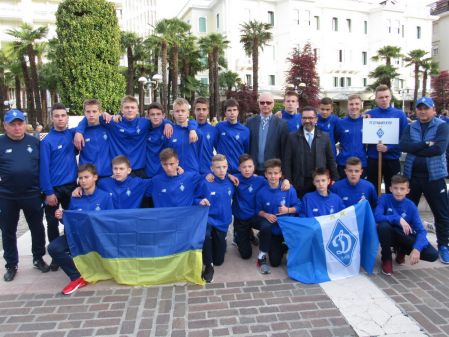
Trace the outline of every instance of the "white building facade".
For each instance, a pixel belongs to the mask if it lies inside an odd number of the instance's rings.
[[[245,54],[240,41],[240,24],[252,20],[262,21],[273,24],[273,40],[260,52],[259,71],[259,91],[268,90],[280,96],[286,87],[285,75],[289,65],[286,59],[295,47],[301,48],[309,41],[318,59],[317,68],[320,80],[321,96],[328,96],[337,101],[345,101],[350,94],[357,93],[362,94],[365,99],[371,99],[373,95],[364,89],[373,81],[367,75],[379,64],[370,60],[382,46],[391,45],[401,47],[401,52],[405,54],[414,49],[422,49],[431,52],[432,44],[432,21],[436,18],[431,15],[425,1],[418,0],[396,1],[366,0],[206,0],[189,0],[180,12],[178,16],[191,24],[193,34],[200,36],[213,32],[223,33],[231,43],[225,54],[229,69],[238,73],[243,81],[252,84],[252,61]],[[393,85],[393,89],[396,95],[406,101],[412,99],[414,83],[413,67],[405,67],[403,60],[394,60],[394,65],[398,67],[400,75]]]
[[[437,20],[433,22],[432,47],[432,55],[433,59],[439,63],[439,68],[441,71],[445,70],[449,70],[449,3],[448,1],[436,1],[431,7],[431,14],[438,16]]]

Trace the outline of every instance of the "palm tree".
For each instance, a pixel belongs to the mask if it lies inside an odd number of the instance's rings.
[[[41,102],[39,85],[39,81],[36,63],[36,54],[35,45],[36,41],[41,39],[45,37],[48,32],[48,28],[43,26],[39,27],[35,29],[30,25],[24,22],[19,29],[11,29],[7,31],[7,34],[12,36],[16,38],[18,43],[23,45],[26,51],[26,52],[30,66],[31,80],[31,85],[33,92],[37,114],[36,118],[37,117],[42,123],[45,118],[42,107]]]
[[[247,22],[240,25],[241,29],[240,41],[243,45],[246,54],[250,57],[252,56],[253,72],[253,91],[257,96],[258,89],[259,47],[262,51],[264,46],[268,45],[268,42],[272,39],[272,35],[271,31],[272,26],[270,24],[251,20]]]
[[[390,65],[379,65],[371,72],[367,75],[371,78],[376,78],[375,82],[368,87],[373,90],[379,85],[384,84],[390,87],[391,83],[391,80],[399,76],[399,73],[398,73],[396,68]]]
[[[228,47],[229,43],[225,36],[219,33],[212,33],[199,39],[199,44],[202,51],[207,53],[208,57],[209,77],[210,101],[210,105],[211,118],[216,117],[220,106],[219,83],[218,78],[218,74],[220,58],[224,53],[224,50]]]
[[[121,31],[121,46],[123,51],[126,51],[128,64],[126,77],[127,81],[127,87],[126,91],[127,95],[134,95],[134,71],[135,55],[134,51],[138,44],[142,44],[142,39],[138,37],[136,33]]]
[[[402,56],[400,52],[402,48],[394,46],[388,45],[383,47],[378,50],[376,55],[375,55],[371,58],[372,60],[377,62],[381,60],[385,60],[385,64],[388,68],[383,68],[384,72],[382,73],[385,75],[389,73],[395,73],[396,68],[391,64],[391,60],[394,58],[398,58]],[[383,79],[382,84],[386,84],[390,89],[391,87],[391,79],[393,78],[383,77]]]
[[[163,94],[162,103],[165,109],[167,106],[168,92],[167,73],[168,47],[171,47],[172,62],[171,66],[172,76],[172,97],[177,97],[178,91],[178,83],[177,85],[179,69],[178,65],[179,55],[179,48],[180,40],[184,39],[191,27],[188,23],[176,18],[164,19],[158,22],[155,27],[155,33],[159,38],[159,43],[161,50],[161,59],[163,83]]]
[[[229,70],[228,70],[219,74],[219,81],[220,87],[223,87],[227,92],[231,91],[233,87],[236,87],[242,84],[242,82],[238,74]]]
[[[411,50],[404,58],[404,62],[405,60],[407,62],[406,66],[413,66],[414,68],[414,95],[413,102],[416,102],[418,95],[419,84],[419,80],[420,68],[423,62],[423,58],[427,53],[426,51],[419,49],[413,49],[415,50]]]
[[[422,96],[422,97],[426,96],[427,92],[427,84],[428,76],[434,76],[439,74],[439,64],[431,58],[428,58],[424,59],[421,65],[423,69],[422,71],[423,75]]]
[[[7,89],[5,72],[7,69],[7,65],[8,61],[7,56],[5,50],[1,49],[3,50],[0,50],[0,112],[3,112],[4,108],[3,102],[4,102],[8,99],[7,94]]]

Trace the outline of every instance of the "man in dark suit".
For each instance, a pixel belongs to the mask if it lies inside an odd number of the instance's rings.
[[[256,172],[259,176],[264,174],[264,162],[269,159],[277,158],[283,160],[284,156],[285,145],[288,137],[288,127],[285,121],[275,117],[272,112],[274,105],[274,101],[273,96],[269,93],[261,93],[258,101],[260,110],[260,114],[249,119],[246,124],[250,131],[250,154],[256,164]]]
[[[315,190],[313,183],[312,174],[315,168],[325,168],[329,170],[332,181],[338,180],[338,173],[328,134],[316,128],[317,118],[317,113],[313,107],[308,106],[302,109],[302,125],[298,131],[289,134],[285,150],[284,165],[283,172],[285,176],[293,185],[297,191],[298,197],[302,198],[305,193]]]

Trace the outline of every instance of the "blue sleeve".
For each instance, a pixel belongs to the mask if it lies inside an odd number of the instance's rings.
[[[188,125],[188,130],[190,131],[195,130],[195,132],[198,128],[198,124],[196,120],[190,119],[189,118]]]
[[[440,124],[436,132],[435,138],[432,140],[435,144],[431,146],[426,146],[422,149],[413,153],[417,156],[426,157],[439,156],[446,152],[448,145],[449,137],[449,124],[445,123],[444,124]]]
[[[114,205],[113,204],[112,195],[111,197],[108,193],[108,196],[106,200],[105,206],[106,207],[102,208],[108,210],[115,209]]]
[[[152,179],[141,179],[141,183],[144,184],[144,195],[148,197],[151,197],[152,195],[153,184]]]
[[[386,222],[392,224],[390,225],[394,225],[399,226],[399,224],[401,217],[397,214],[385,215],[385,209],[387,206],[385,202],[385,198],[380,198],[376,207],[374,214],[375,219],[376,223],[382,222]]]
[[[49,142],[42,141],[40,144],[40,183],[41,191],[47,196],[54,194],[53,187],[51,181],[50,170],[51,150]]]
[[[299,215],[301,208],[301,202],[299,198],[297,196],[296,191],[292,186],[289,191],[290,207],[294,207],[296,211],[296,215]]]
[[[256,214],[258,215],[260,211],[262,211],[264,210],[263,207],[262,193],[260,192],[263,190],[259,190],[256,195]]]
[[[399,145],[401,151],[413,154],[417,151],[421,150],[427,147],[426,143],[424,141],[420,142],[414,142],[411,140],[410,133],[410,126],[407,126],[405,130],[402,134]]]
[[[302,217],[307,217],[307,209],[308,197],[306,196],[304,196],[302,200],[302,202],[300,206],[299,212],[299,216]]]
[[[204,180],[202,180],[199,184],[198,186],[196,195],[194,197],[194,205],[199,205],[200,201],[205,198],[205,197],[207,194],[207,190],[206,181]]]
[[[405,113],[401,111],[401,115],[399,118],[399,138],[401,139],[402,136],[405,130],[408,126],[408,122],[406,116],[405,118]],[[399,144],[388,144],[387,147],[387,153],[401,151],[400,146]]]
[[[86,127],[87,129],[88,123],[86,117],[84,117],[79,123],[75,130],[76,130],[77,134],[78,133],[84,134]]]
[[[338,211],[340,211],[346,208],[340,196],[336,194],[335,195],[338,199],[338,209],[339,207]]]
[[[245,126],[244,126],[247,131],[245,140],[244,141],[243,145],[245,153],[249,154],[249,148],[250,134],[249,129]]]
[[[421,252],[429,243],[426,236],[427,234],[426,230],[425,230],[420,217],[417,207],[414,204],[412,205],[413,209],[412,223],[410,223],[411,227],[412,227],[416,234],[416,240],[413,248],[416,249]]]
[[[374,187],[375,186],[371,186],[369,194],[369,202],[372,209],[373,210],[375,209],[378,201],[378,197],[377,192]]]

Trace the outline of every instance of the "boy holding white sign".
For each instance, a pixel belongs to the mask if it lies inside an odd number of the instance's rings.
[[[380,151],[382,154],[382,170],[385,186],[385,192],[389,193],[391,182],[391,177],[401,172],[401,168],[399,160],[401,153],[397,144],[389,144],[379,143],[377,144],[369,144],[367,153],[368,157],[368,166],[367,179],[376,187],[379,173],[378,169],[379,153]],[[385,85],[379,85],[375,91],[375,98],[377,105],[377,107],[369,111],[368,113],[371,118],[399,118],[399,137],[401,136],[404,130],[408,125],[406,116],[404,112],[391,106],[391,102],[392,96],[389,87]]]

